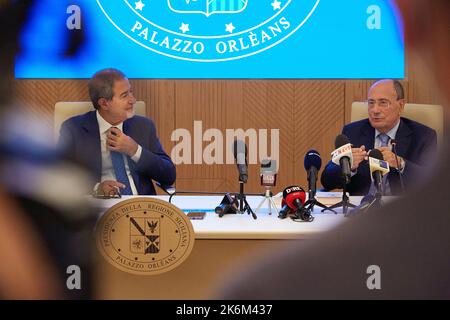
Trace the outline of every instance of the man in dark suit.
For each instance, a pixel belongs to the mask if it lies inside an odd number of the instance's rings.
[[[170,158],[164,151],[157,136],[154,123],[149,119],[134,114],[134,105],[136,101],[129,81],[121,71],[114,69],[105,69],[96,73],[89,82],[89,94],[96,110],[69,119],[62,124],[59,143],[69,158],[88,168],[98,182],[94,187],[95,191],[100,194],[109,194],[114,193],[118,190],[125,195],[137,194],[142,195],[152,195],[156,193],[151,179],[155,180],[164,185],[170,185],[174,183],[176,175],[175,167]]]
[[[226,288],[222,289],[220,298],[237,299],[450,299],[450,199],[449,195],[450,167],[449,144],[447,140],[439,162],[430,178],[422,188],[410,192],[407,196],[371,213],[356,216],[315,241],[300,241],[289,247],[280,248],[275,254],[269,255],[265,252],[261,260],[256,261],[245,270],[241,267],[239,277],[236,272],[225,278]],[[410,48],[419,54],[430,70],[445,100],[450,102],[450,58],[450,39],[448,35],[450,24],[450,2],[446,0],[437,0],[430,2],[419,0],[397,0],[404,18],[406,41]],[[446,135],[448,138],[450,118],[446,113]]]
[[[371,185],[370,171],[367,159],[369,150],[376,148],[382,152],[384,160],[388,162],[391,169],[384,186],[385,194],[401,194],[402,190],[399,180],[400,171],[406,188],[413,185],[415,179],[429,167],[436,156],[437,139],[435,130],[414,121],[400,117],[405,105],[404,90],[400,82],[392,80],[381,80],[373,84],[369,90],[368,97],[368,119],[363,120],[348,124],[343,129],[342,133],[347,136],[354,147],[352,148],[353,162],[351,183],[346,188],[351,195],[364,195],[368,193]],[[330,190],[343,187],[341,176],[341,168],[337,165],[330,161],[323,172],[321,178],[322,184],[326,190]],[[392,139],[396,141],[399,168],[390,144]]]

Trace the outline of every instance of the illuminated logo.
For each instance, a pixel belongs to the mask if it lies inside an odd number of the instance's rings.
[[[241,12],[246,8],[248,0],[183,0],[168,0],[168,4],[170,9],[174,12],[181,13],[200,13],[209,16],[213,14],[224,14],[237,13]]]
[[[137,198],[120,202],[111,208],[102,216],[97,225],[96,238],[97,246],[101,253],[107,261],[119,269],[126,272],[141,275],[151,275],[158,274],[172,270],[186,260],[193,248],[195,236],[191,222],[184,212],[173,205],[162,200],[149,198]]]
[[[107,18],[119,32],[135,43],[155,53],[176,59],[200,62],[216,62],[233,60],[252,56],[261,53],[278,45],[292,36],[309,20],[321,0],[166,0],[153,1],[149,0],[97,0],[98,5]]]

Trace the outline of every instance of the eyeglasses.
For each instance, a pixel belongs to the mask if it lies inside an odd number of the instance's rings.
[[[383,108],[386,108],[390,106],[392,103],[390,100],[386,99],[381,99],[377,100],[373,99],[368,99],[370,100],[367,100],[368,107],[371,108],[375,107],[376,103],[379,107]]]

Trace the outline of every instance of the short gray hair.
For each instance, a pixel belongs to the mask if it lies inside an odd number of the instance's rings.
[[[404,89],[403,85],[397,80],[393,80],[393,85],[397,95],[397,98],[398,100],[403,99],[405,98]]]
[[[95,109],[99,109],[98,99],[104,98],[108,100],[112,99],[114,94],[113,87],[115,82],[126,78],[125,74],[119,70],[112,68],[108,68],[99,71],[95,73],[89,81],[88,84],[89,95]]]

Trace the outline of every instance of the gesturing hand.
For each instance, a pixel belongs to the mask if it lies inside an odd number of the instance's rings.
[[[137,152],[138,148],[138,144],[130,137],[125,134],[117,128],[111,128],[107,134],[107,146],[109,150],[118,152],[126,154],[131,157]]]
[[[361,147],[357,148],[352,148],[353,164],[351,170],[354,171],[359,167],[359,165],[362,161],[367,159],[367,153],[363,144]]]
[[[97,193],[100,194],[105,195],[120,194],[120,189],[125,189],[126,187],[125,185],[119,182],[112,180],[105,180],[100,183],[97,189]]]
[[[377,149],[380,150],[383,156],[383,159],[387,162],[388,162],[390,167],[397,168],[397,163],[395,158],[395,154],[391,151],[389,147],[381,147]],[[401,157],[397,157],[399,158],[399,163],[401,163]]]

